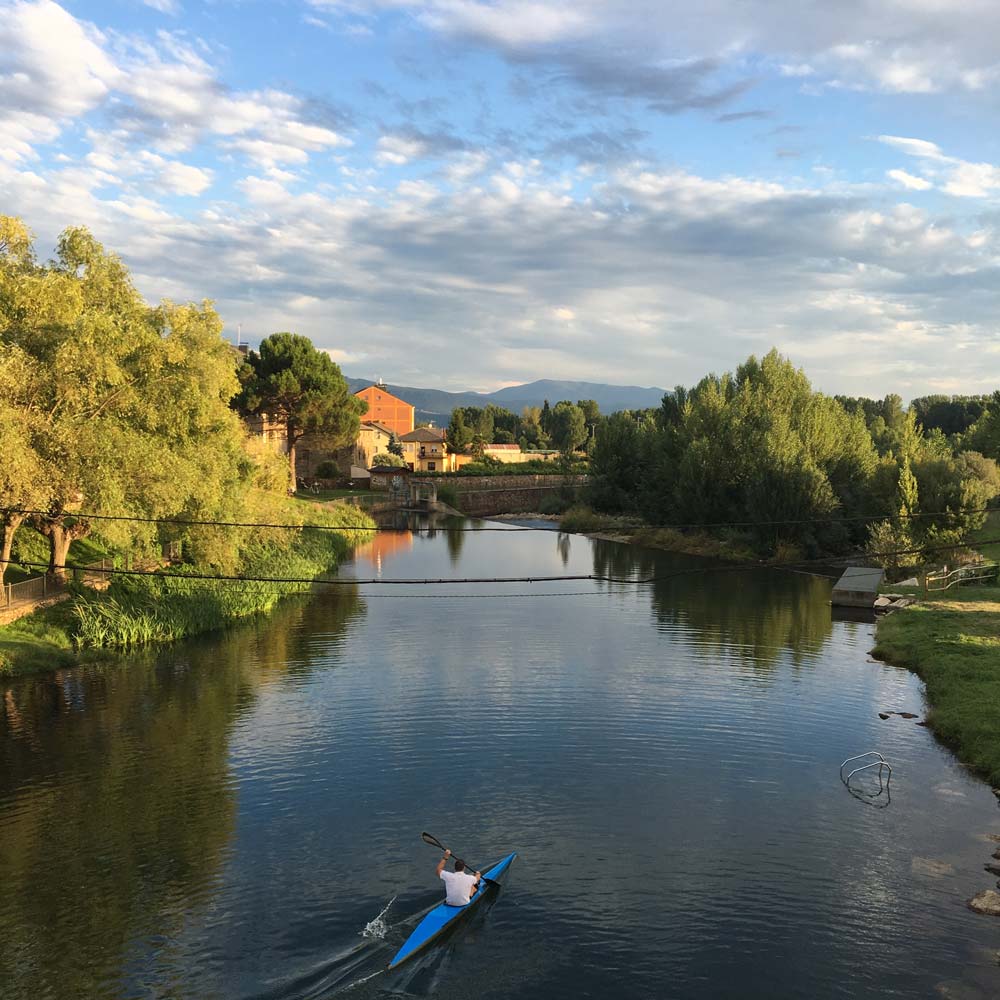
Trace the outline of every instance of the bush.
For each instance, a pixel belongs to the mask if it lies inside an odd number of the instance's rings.
[[[454,508],[459,509],[457,492],[455,488],[451,486],[446,485],[438,488],[437,493],[438,498],[441,502],[445,503]]]
[[[341,472],[336,462],[329,460],[319,463],[316,469],[314,478],[321,479],[337,479],[341,478]]]

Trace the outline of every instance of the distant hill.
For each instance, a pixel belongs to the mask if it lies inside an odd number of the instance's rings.
[[[454,407],[483,407],[491,403],[519,413],[524,406],[542,406],[546,398],[552,406],[560,400],[594,399],[605,414],[625,409],[642,409],[658,407],[666,390],[654,387],[620,386],[598,383],[544,379],[529,383],[505,388],[492,393],[456,392],[386,384],[388,391],[414,405],[417,421],[432,421],[437,424],[448,423]],[[373,384],[374,380],[346,377],[352,391],[357,391]]]

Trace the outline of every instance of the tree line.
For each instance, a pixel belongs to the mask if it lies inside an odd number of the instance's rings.
[[[774,350],[761,360],[751,357],[732,374],[706,376],[693,388],[677,387],[654,411],[616,413],[599,425],[591,465],[590,500],[597,510],[640,516],[650,524],[729,524],[728,531],[764,553],[797,552],[812,556],[865,545],[884,554],[920,544],[952,544],[983,523],[985,514],[975,513],[1000,493],[1000,392],[989,398],[974,422],[948,437],[939,426],[927,431],[917,419],[922,407],[903,408],[897,396],[878,402],[830,397],[813,390],[807,376]]]
[[[568,456],[587,444],[603,417],[595,400],[559,401],[552,407],[546,399],[542,407],[526,406],[519,415],[494,403],[483,407],[455,407],[446,433],[450,449],[461,453],[481,455],[488,444],[519,444],[522,451],[557,450]]]

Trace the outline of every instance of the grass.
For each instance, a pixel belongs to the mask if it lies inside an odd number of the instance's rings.
[[[228,626],[241,619],[270,611],[285,596],[305,590],[305,585],[263,581],[231,584],[196,580],[188,573],[215,572],[211,566],[176,568],[169,577],[114,576],[107,592],[79,586],[70,599],[29,614],[0,630],[0,674],[20,674],[78,663],[80,651],[126,650],[150,643],[166,642]],[[291,498],[257,497],[256,518],[273,523],[304,523],[304,530],[258,531],[242,542],[237,573],[242,576],[312,580],[334,569],[355,544],[369,538],[373,522],[365,513],[350,505],[305,507]],[[326,531],[308,530],[310,526],[334,527],[348,530]]]
[[[371,495],[367,488],[358,487],[353,489],[320,489],[314,492],[310,490],[297,490],[293,499],[313,502],[325,502],[348,498],[367,497]]]
[[[995,587],[961,588],[886,616],[879,622],[874,655],[883,660],[915,671],[925,682],[931,710],[928,718],[939,738],[957,753],[960,758],[996,785],[1000,785],[1000,607],[1000,588]]]
[[[982,542],[976,548],[987,560],[1000,562],[1000,542],[986,542],[985,539],[1000,539],[1000,511],[992,511],[987,515],[987,519],[982,528],[970,533],[969,540],[975,542]]]
[[[560,530],[576,533],[613,535],[631,543],[685,554],[739,561],[749,560],[755,558],[749,546],[739,538],[715,537],[703,532],[685,532],[668,528],[654,528],[645,526],[637,519],[600,513],[584,505],[576,505],[567,510],[560,520]]]

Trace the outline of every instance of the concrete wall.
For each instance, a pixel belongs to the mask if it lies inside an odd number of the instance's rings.
[[[557,494],[559,490],[566,488],[577,490],[587,482],[587,476],[535,475],[497,475],[480,477],[444,476],[435,478],[439,491],[446,486],[455,491],[458,508],[464,513],[474,516],[486,516],[502,513],[537,512],[544,497]]]

